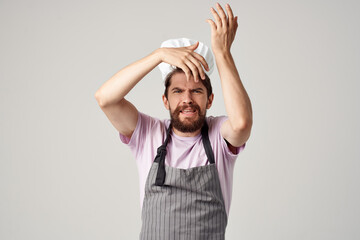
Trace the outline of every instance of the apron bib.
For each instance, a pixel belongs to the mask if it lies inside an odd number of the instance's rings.
[[[140,235],[140,240],[221,240],[225,239],[225,231],[227,223],[227,215],[213,153],[208,136],[208,127],[205,121],[201,131],[204,148],[209,161],[208,165],[186,169],[181,169],[165,166],[166,147],[170,139],[171,124],[168,129],[165,142],[157,150],[157,154],[148,174],[145,186],[145,193],[142,210],[142,227]]]

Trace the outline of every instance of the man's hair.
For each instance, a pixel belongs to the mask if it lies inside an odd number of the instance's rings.
[[[165,79],[164,86],[165,84],[165,89],[164,94],[167,99],[168,97],[168,89],[171,84],[171,78],[177,73],[184,73],[184,71],[180,68],[176,68],[168,74]],[[205,74],[205,78],[204,80],[199,76],[200,81],[205,87],[207,91],[207,97],[209,97],[212,93],[212,88],[210,79],[206,73]]]

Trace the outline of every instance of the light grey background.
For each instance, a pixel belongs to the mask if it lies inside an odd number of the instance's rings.
[[[0,111],[0,240],[37,239],[137,239],[141,225],[137,169],[129,149],[119,141],[118,134],[98,106],[94,96],[97,89],[122,67],[150,53],[168,38],[187,37],[200,40],[210,46],[210,29],[205,20],[211,17],[209,9],[216,2],[208,1],[87,1],[83,0],[63,1],[21,1],[0,0]],[[360,239],[360,193],[360,147],[360,113],[359,102],[360,52],[359,1],[322,0],[308,1],[255,1],[230,1],[235,14],[239,16],[239,27],[232,51],[244,84],[252,101],[254,114],[253,130],[245,151],[238,157],[235,170],[233,197],[226,239],[276,240],[324,239]],[[161,101],[163,86],[158,69],[154,69],[127,97],[142,111],[160,118],[169,117]],[[209,115],[226,115],[217,70],[211,75],[216,99]]]

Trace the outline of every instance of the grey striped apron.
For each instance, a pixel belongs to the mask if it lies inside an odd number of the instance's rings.
[[[217,169],[215,165],[214,156],[208,136],[208,127],[206,121],[201,131],[204,148],[209,161],[208,165],[186,169],[181,169],[165,166],[166,147],[171,137],[170,132],[172,127],[169,126],[164,144],[159,147],[154,161],[148,175],[145,186],[145,195],[142,210],[142,227],[139,240],[221,240],[225,238],[225,231],[227,223],[227,215],[221,190]]]

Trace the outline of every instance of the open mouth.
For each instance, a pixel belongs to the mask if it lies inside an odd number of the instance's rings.
[[[196,109],[188,108],[186,109],[184,109],[179,112],[182,114],[188,116],[192,116],[196,114],[197,113]]]

